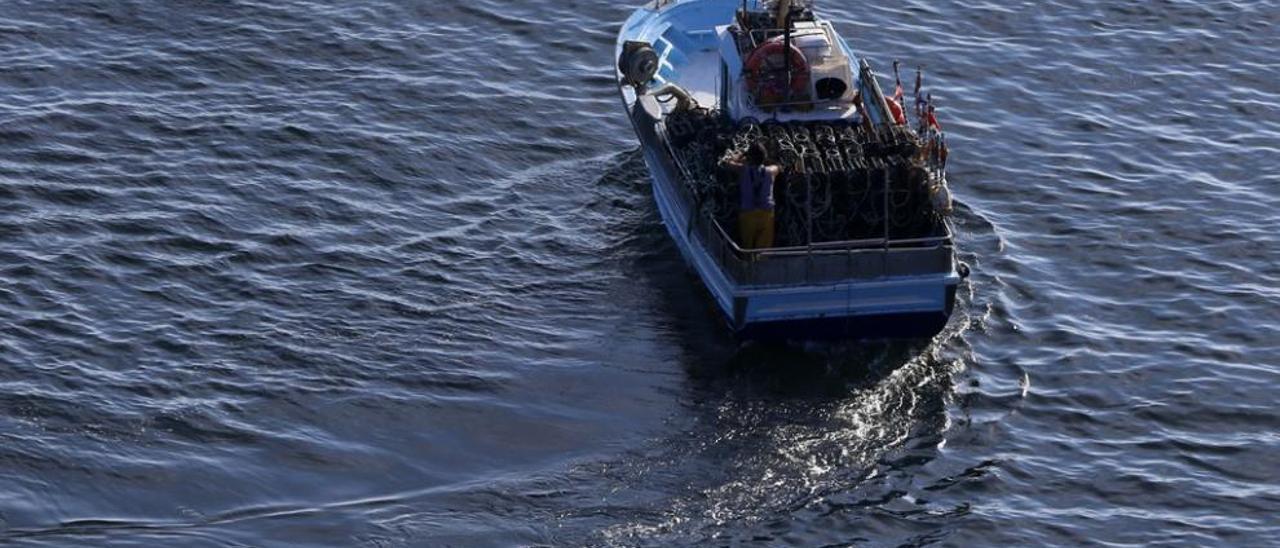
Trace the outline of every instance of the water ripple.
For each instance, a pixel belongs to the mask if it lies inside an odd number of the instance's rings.
[[[0,30],[0,277],[0,463],[5,464],[0,540],[37,545],[444,545],[1276,544],[1280,443],[1273,395],[1280,352],[1273,335],[1280,322],[1276,153],[1280,148],[1280,104],[1272,57],[1280,7],[1274,0],[1137,5],[1085,2],[823,5],[855,48],[880,63],[924,64],[950,136],[961,256],[974,270],[953,323],[935,342],[766,348],[731,343],[664,233],[610,75],[615,31],[634,6],[612,3],[238,1],[225,3],[12,0]]]

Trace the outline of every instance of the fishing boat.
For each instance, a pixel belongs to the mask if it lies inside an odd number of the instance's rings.
[[[951,200],[945,174],[947,149],[931,103],[920,98],[908,109],[899,77],[895,95],[887,97],[868,61],[858,57],[830,22],[819,16],[811,2],[800,0],[655,0],[636,10],[624,24],[618,37],[616,74],[624,107],[638,136],[652,179],[652,191],[662,220],[683,257],[702,282],[732,332],[741,339],[929,338],[942,330],[950,317],[965,267],[957,261],[950,222]],[[740,176],[725,163],[761,142],[781,169],[774,183],[773,240],[768,246],[750,246],[737,233]],[[917,74],[917,98],[923,75]]]

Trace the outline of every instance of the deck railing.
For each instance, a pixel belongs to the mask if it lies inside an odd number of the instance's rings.
[[[761,249],[742,249],[718,221],[696,213],[692,218],[690,232],[723,269],[727,276],[740,285],[755,286],[836,283],[854,280],[870,280],[889,277],[946,273],[952,268],[953,248],[950,236],[895,240],[880,239],[825,243],[814,246]]]

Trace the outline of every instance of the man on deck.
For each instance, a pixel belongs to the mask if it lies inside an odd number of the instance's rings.
[[[774,247],[775,217],[774,183],[782,171],[781,167],[770,161],[767,147],[763,143],[757,142],[748,149],[744,158],[740,156],[723,160],[722,165],[739,172],[740,206],[738,219],[739,243],[743,249],[764,249]]]

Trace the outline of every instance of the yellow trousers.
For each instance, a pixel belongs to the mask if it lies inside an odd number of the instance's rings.
[[[775,228],[775,216],[773,211],[756,209],[739,212],[738,220],[739,226],[739,245],[744,249],[757,249],[772,248],[774,244]]]

